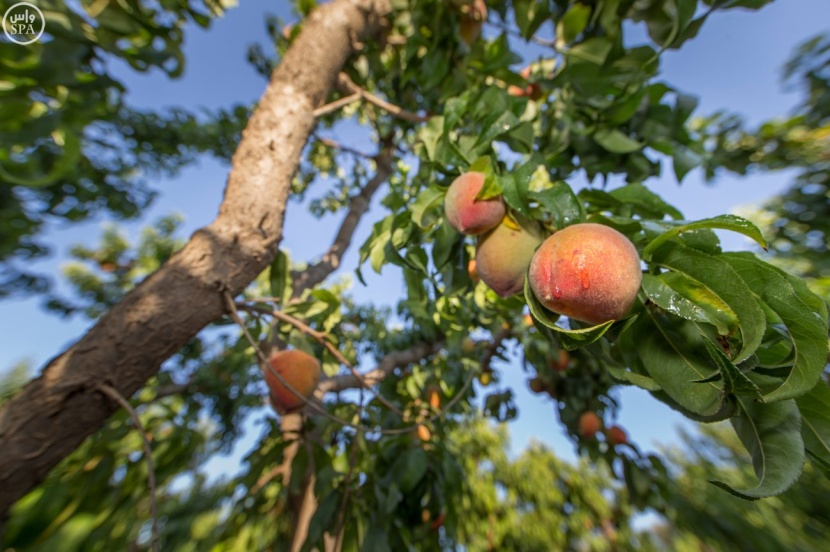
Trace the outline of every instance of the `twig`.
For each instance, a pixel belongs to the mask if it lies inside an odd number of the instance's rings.
[[[154,552],[159,552],[160,546],[157,505],[156,484],[154,468],[152,457],[152,451],[150,443],[143,425],[136,411],[124,397],[113,387],[105,383],[102,383],[97,386],[99,390],[117,402],[128,412],[135,427],[139,432],[142,440],[145,459],[148,471],[148,486],[150,497],[150,506],[152,521],[151,531],[152,533],[152,540],[151,545]]]
[[[339,73],[337,87],[347,92],[358,95],[368,102],[391,114],[396,117],[407,121],[419,123],[428,121],[431,117],[427,115],[423,116],[407,111],[400,107],[378,97],[362,88],[356,84],[344,73]]]
[[[350,452],[349,465],[349,470],[344,481],[344,494],[339,509],[338,516],[338,520],[335,533],[335,537],[334,552],[341,552],[346,514],[346,509],[350,496],[351,487],[350,486],[356,463],[356,454],[358,447],[358,441],[361,435],[357,434],[354,438]],[[362,409],[362,401],[361,403],[361,411]]]
[[[374,160],[377,156],[352,148],[334,140],[314,134],[313,137],[322,144],[330,148],[339,150],[365,159]]]
[[[501,24],[489,21],[485,21],[485,24],[489,25],[505,32],[508,34],[515,36],[523,40],[528,41],[518,30],[510,28],[505,24]],[[552,48],[558,51],[555,39],[551,40],[539,38],[534,35],[530,37],[529,41],[533,42],[539,45]]]
[[[354,93],[352,94],[326,104],[314,110],[312,113],[315,118],[318,118],[322,116],[335,111],[345,106],[360,100],[362,96],[360,93]]]

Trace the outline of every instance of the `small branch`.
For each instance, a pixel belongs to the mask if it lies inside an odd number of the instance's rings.
[[[329,113],[336,111],[345,106],[360,100],[363,94],[357,93],[352,94],[326,104],[314,110],[312,113],[315,118],[318,118]]]
[[[178,395],[187,391],[193,386],[193,380],[188,380],[187,382],[180,384],[174,384],[161,386],[156,389],[156,397],[152,400],[159,400],[174,395]]]
[[[369,154],[342,144],[334,140],[314,134],[313,137],[322,144],[333,149],[337,149],[355,156],[370,160],[376,159],[376,155]]]
[[[139,432],[143,444],[145,460],[147,465],[148,473],[148,487],[150,495],[150,506],[152,522],[152,537],[151,545],[154,552],[160,552],[160,545],[158,521],[156,485],[155,475],[152,457],[152,451],[150,443],[143,425],[136,411],[126,399],[113,387],[104,383],[100,383],[96,388],[114,400],[128,412],[135,427]]]
[[[393,173],[392,162],[394,158],[391,148],[384,147],[376,159],[377,171],[373,177],[368,181],[359,194],[352,199],[347,213],[332,244],[320,260],[303,271],[294,274],[294,284],[293,297],[300,297],[305,290],[312,288],[321,282],[339,267],[342,258],[349,246],[361,219],[368,209],[372,198],[379,188]]]
[[[344,482],[344,493],[337,516],[337,526],[335,532],[335,539],[333,552],[340,552],[342,548],[342,542],[346,517],[346,509],[350,498],[351,486],[351,481],[356,465],[356,455],[358,447],[357,445],[360,435],[355,435],[349,455],[349,469]]]
[[[419,115],[405,110],[398,106],[380,98],[358,86],[344,73],[339,73],[337,87],[346,92],[350,92],[352,95],[357,94],[366,101],[387,112],[396,117],[407,121],[419,123],[428,121],[431,117]]]
[[[439,352],[443,346],[443,340],[432,343],[419,343],[407,349],[393,352],[385,356],[380,362],[376,368],[364,373],[358,378],[351,374],[346,374],[322,380],[318,385],[316,393],[320,396],[330,393],[337,393],[349,389],[361,387],[360,379],[371,386],[381,382],[396,369],[421,360]]]
[[[555,39],[550,40],[539,38],[534,35],[527,39],[517,30],[509,27],[505,24],[501,24],[488,21],[485,21],[486,24],[505,32],[506,33],[521,39],[527,42],[529,41],[542,46],[552,48],[558,52]]]

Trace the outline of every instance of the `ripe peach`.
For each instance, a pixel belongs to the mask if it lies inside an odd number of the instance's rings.
[[[481,234],[497,226],[505,216],[506,210],[503,200],[499,197],[483,200],[477,200],[476,197],[484,185],[485,175],[479,172],[468,172],[455,179],[448,189],[445,200],[445,214],[450,224],[459,231],[467,235],[476,235]]]
[[[570,362],[570,355],[564,349],[560,349],[557,354],[556,359],[549,360],[549,367],[554,370],[558,372],[563,372],[567,370]]]
[[[535,253],[530,264],[529,277],[530,286],[535,296],[547,309],[575,319],[595,324],[622,318],[633,305],[642,280],[639,256],[633,244],[621,233],[610,227],[593,223],[582,223],[567,227],[555,233],[544,242]]]
[[[277,373],[292,387],[306,399],[310,398],[321,377],[321,366],[318,360],[305,352],[298,350],[285,350],[274,353],[269,360],[270,367]],[[270,391],[270,396],[274,407],[281,415],[301,408],[305,403],[275,377],[270,370],[265,370],[265,379]]]
[[[463,42],[470,46],[479,38],[484,22],[487,18],[488,11],[484,0],[473,0],[469,5],[464,8],[466,10],[462,17],[460,24],[460,36]]]
[[[468,273],[470,278],[474,285],[477,285],[480,280],[477,270],[476,266],[476,262],[473,258],[468,263]]]
[[[608,429],[605,434],[607,440],[610,445],[617,445],[624,444],[628,442],[627,434],[621,427],[615,425]]]
[[[507,89],[508,94],[515,97],[528,97],[535,101],[541,99],[542,95],[542,91],[541,86],[537,83],[534,82],[529,84],[524,88],[514,85],[509,85]],[[531,67],[527,66],[520,71],[520,76],[526,80],[530,78],[531,71]]]
[[[539,394],[546,390],[543,381],[539,377],[535,377],[529,380],[529,387],[532,392]]]
[[[480,238],[476,252],[477,269],[481,280],[502,297],[508,297],[522,290],[527,269],[535,250],[543,240],[542,235],[537,225],[531,222],[523,223],[519,226],[506,216],[504,221],[489,233]]]
[[[441,403],[441,397],[439,388],[435,385],[431,385],[427,390],[427,401],[430,407],[435,410],[439,410]]]
[[[578,421],[578,429],[579,435],[587,439],[593,439],[598,431],[599,432],[602,426],[602,421],[596,413],[590,411],[582,413]]]

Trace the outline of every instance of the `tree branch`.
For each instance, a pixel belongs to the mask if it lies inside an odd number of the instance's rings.
[[[352,81],[345,73],[341,73],[338,78],[338,89],[350,94],[359,94],[366,101],[387,112],[396,117],[407,121],[419,123],[428,121],[431,117],[428,115],[420,115],[405,110],[400,107],[378,97],[365,90]]]
[[[286,200],[305,144],[315,123],[313,110],[324,102],[346,60],[353,53],[355,41],[380,31],[386,23],[383,17],[389,10],[388,0],[337,0],[315,10],[273,74],[256,111],[252,114],[235,155],[219,214],[213,223],[195,233],[187,245],[113,307],[87,334],[67,350],[53,359],[38,376],[0,410],[0,519],[16,501],[43,481],[50,469],[79,446],[83,440],[97,430],[116,409],[116,405],[96,391],[101,382],[110,385],[125,397],[140,389],[165,361],[203,328],[226,312],[219,291],[237,295],[273,260],[281,240]]]
[[[98,389],[118,403],[122,407],[128,411],[134,426],[139,433],[143,444],[144,454],[148,472],[148,486],[150,502],[150,510],[152,523],[151,528],[151,547],[154,552],[159,552],[160,548],[160,539],[159,535],[156,481],[154,467],[152,457],[152,449],[144,427],[136,411],[124,397],[114,388],[106,384],[100,384]]]
[[[322,380],[318,385],[314,395],[321,398],[326,394],[362,387],[361,378],[367,386],[371,386],[381,382],[392,373],[395,369],[404,367],[411,363],[419,361],[439,352],[443,346],[443,340],[431,343],[419,343],[407,349],[393,352],[383,358],[376,368],[362,374],[360,379],[352,374],[345,374]]]
[[[344,254],[350,245],[355,231],[361,219],[369,207],[373,196],[380,187],[393,173],[393,150],[391,146],[383,148],[377,158],[377,172],[366,184],[359,194],[351,200],[349,210],[343,220],[335,238],[328,250],[318,262],[294,274],[293,297],[300,297],[305,290],[315,287],[338,268]]]

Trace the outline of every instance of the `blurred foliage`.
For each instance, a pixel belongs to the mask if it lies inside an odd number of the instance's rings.
[[[329,379],[350,374],[322,343],[329,343],[362,371],[416,345],[431,344],[436,350],[396,367],[374,388],[400,415],[369,393],[354,388],[322,398],[322,412],[308,414],[296,452],[261,399],[266,394],[253,346],[227,318],[214,323],[169,360],[133,401],[152,440],[160,492],[163,546],[172,550],[279,550],[287,548],[296,528],[295,498],[311,480],[317,502],[303,550],[322,548],[341,527],[343,550],[467,550],[645,549],[657,542],[631,532],[631,515],[648,507],[671,515],[680,494],[661,458],[630,443],[615,446],[601,433],[595,438],[580,437],[578,419],[594,411],[607,427],[617,416],[616,386],[634,384],[695,421],[731,420],[744,449],[731,458],[756,469],[746,477],[718,476],[731,492],[750,498],[776,495],[773,505],[800,475],[806,454],[817,467],[830,465],[830,398],[820,378],[827,356],[827,305],[798,279],[749,254],[723,253],[714,229],[733,229],[764,245],[762,231],[744,218],[726,215],[692,222],[644,185],[669,159],[678,182],[691,170],[803,168],[804,174],[826,165],[826,117],[815,114],[828,96],[820,57],[828,52],[821,39],[807,45],[788,67],[788,79],[804,74],[811,87],[801,114],[753,133],[725,115],[693,119],[697,100],[659,79],[660,54],[692,39],[718,9],[761,8],[767,0],[605,0],[601,2],[494,0],[481,38],[468,45],[457,36],[467,2],[393,0],[389,34],[366,43],[344,72],[360,87],[409,111],[431,116],[426,123],[403,120],[365,101],[325,115],[306,148],[292,191],[317,216],[345,211],[375,176],[387,150],[395,154],[368,239],[359,247],[358,281],[368,269],[402,274],[402,298],[390,309],[355,303],[346,279],[331,279],[309,290],[293,286],[315,257],[296,259],[283,250],[241,298],[245,328],[261,348],[292,346],[316,355]],[[19,263],[45,251],[37,236],[49,220],[79,221],[105,210],[116,217],[137,216],[152,198],[149,176],[170,175],[206,152],[227,160],[250,111],[242,106],[197,116],[178,109],[160,113],[136,112],[123,102],[123,88],[105,70],[117,58],[142,72],[156,67],[174,78],[182,70],[181,41],[185,24],[205,25],[224,8],[224,2],[80,2],[85,12],[47,1],[49,39],[34,48],[0,51],[0,96],[10,112],[0,127],[0,210],[0,291],[45,292],[42,279],[21,269]],[[446,185],[468,169],[486,172],[485,195],[502,195],[512,213],[538,221],[547,233],[584,220],[613,226],[632,240],[648,267],[638,302],[628,319],[593,327],[546,312],[530,293],[502,299],[466,271],[475,245],[446,224],[442,207]],[[122,411],[49,475],[45,483],[16,505],[0,539],[14,550],[146,549],[150,544],[146,472],[136,431]],[[71,293],[47,295],[50,308],[97,318],[181,247],[176,217],[159,220],[134,241],[112,225],[96,246],[76,246],[65,269]],[[520,350],[524,369],[539,382],[582,458],[572,467],[537,444],[510,460],[505,433],[471,417],[478,411],[500,423],[518,417],[520,408],[499,375],[504,361]],[[276,54],[253,46],[248,58],[265,77],[294,40],[317,2],[300,0],[290,28],[274,18],[265,22]],[[257,422],[260,429],[239,471],[207,481],[204,462],[232,449]],[[819,272],[821,248],[786,230],[797,210],[769,238],[775,248],[788,236],[793,258],[809,258]],[[724,490],[707,484],[695,465],[678,467],[681,485],[703,485],[718,504],[735,504]],[[632,48],[624,37],[631,23],[645,24],[650,39]],[[269,314],[274,308],[305,323],[323,339]],[[539,98],[511,95],[507,86],[538,85]],[[592,185],[576,193],[566,181],[585,175]],[[696,538],[678,520],[675,545]],[[376,151],[357,151],[358,136],[377,146]],[[690,511],[690,521],[708,516]]]
[[[706,481],[731,479],[737,485],[749,485],[753,476],[744,469],[748,459],[742,445],[723,425],[701,426],[699,435],[682,434],[684,446],[668,451],[667,458],[676,477],[666,498],[669,519],[664,523],[658,523],[650,529],[651,538],[658,549],[675,551],[720,550],[773,551],[785,550],[805,552],[823,549],[830,529],[830,516],[826,504],[826,498],[830,492],[830,480],[819,470],[808,464],[799,481],[791,488],[775,498],[752,502],[748,502],[726,495]]]
[[[78,222],[105,212],[117,218],[135,218],[149,205],[156,193],[148,184],[148,179],[171,175],[206,152],[228,161],[249,113],[245,107],[196,114],[178,108],[156,113],[132,109],[124,100],[125,87],[112,75],[112,65],[122,61],[140,73],[158,69],[173,79],[181,74],[185,63],[181,50],[184,26],[193,23],[205,27],[235,1],[222,0],[169,1],[148,5],[138,2],[72,2],[47,0],[37,3],[46,20],[44,37],[27,47],[4,47],[0,53],[0,262],[0,295],[41,293],[49,289],[49,278],[26,269],[25,262],[48,253],[48,246],[37,236],[46,224],[59,221]]]
[[[746,129],[739,118],[721,115],[703,121],[703,134],[713,147],[707,162],[707,175],[712,177],[719,168],[745,174],[751,171],[789,169],[797,171],[793,184],[784,193],[761,205],[749,206],[742,212],[761,226],[773,252],[771,261],[805,278],[818,293],[830,298],[830,184],[830,35],[824,34],[812,38],[801,44],[784,68],[783,77],[789,88],[800,91],[803,99],[790,117],[767,122],[754,129]]]

